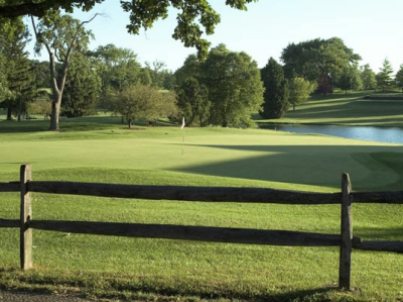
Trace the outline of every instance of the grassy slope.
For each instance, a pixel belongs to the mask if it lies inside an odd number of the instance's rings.
[[[402,146],[371,143],[317,136],[302,136],[262,130],[206,129],[191,129],[157,128],[128,131],[107,124],[112,121],[106,118],[103,124],[93,125],[90,118],[78,124],[66,125],[66,131],[60,133],[40,132],[7,133],[6,129],[16,129],[16,123],[0,123],[0,173],[0,182],[17,179],[19,162],[32,162],[35,179],[51,179],[127,183],[208,185],[252,186],[321,191],[335,191],[338,187],[342,170],[352,173],[353,187],[360,190],[401,189],[403,170]],[[221,244],[77,235],[36,231],[34,237],[35,270],[22,275],[18,270],[18,233],[14,230],[0,230],[0,268],[0,287],[13,288],[43,288],[54,291],[78,290],[97,295],[131,296],[140,299],[188,299],[193,296],[200,297],[255,298],[285,300],[302,297],[310,301],[320,301],[327,297],[334,299],[402,299],[403,261],[401,255],[383,253],[353,252],[353,286],[357,288],[355,292],[345,294],[332,290],[337,280],[338,252],[336,248],[298,248]],[[299,230],[333,233],[339,232],[339,208],[335,206],[300,206],[186,203],[182,202],[153,202],[34,194],[33,218],[112,221],[248,227],[257,228]],[[371,239],[403,240],[402,206],[355,205],[353,211],[355,235]],[[18,214],[18,197],[14,194],[1,194],[0,218],[16,218]],[[34,127],[41,128],[46,124],[32,122]]]
[[[346,94],[340,93],[325,97],[320,97],[314,98],[303,105],[297,106],[296,111],[289,111],[283,118],[274,120],[260,120],[259,122],[264,124],[265,122],[276,123],[296,123],[307,124],[305,123],[322,124],[356,125],[365,126],[392,126],[403,127],[403,100],[383,100],[361,99],[365,93],[354,93]]]

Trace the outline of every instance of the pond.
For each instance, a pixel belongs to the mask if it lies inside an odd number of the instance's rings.
[[[403,129],[396,127],[381,127],[359,126],[350,126],[328,125],[314,125],[292,124],[266,124],[261,128],[276,130],[307,134],[321,134],[355,139],[391,143],[396,143],[403,144]]]

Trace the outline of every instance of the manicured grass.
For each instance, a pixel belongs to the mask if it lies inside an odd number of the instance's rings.
[[[339,191],[340,173],[346,171],[351,173],[354,190],[389,190],[402,189],[403,165],[403,148],[399,145],[389,145],[318,136],[306,136],[263,130],[246,130],[214,128],[181,130],[173,127],[124,129],[114,118],[96,117],[64,122],[65,129],[59,133],[28,131],[31,126],[39,129],[48,125],[41,121],[32,121],[29,128],[15,123],[0,122],[0,175],[0,181],[17,180],[19,163],[30,162],[33,166],[33,177],[37,180],[67,180],[118,183],[166,184],[224,186],[251,186],[314,191]],[[172,240],[139,239],[68,234],[40,231],[34,231],[34,270],[22,274],[18,269],[18,230],[0,229],[0,288],[81,292],[88,296],[128,298],[143,300],[162,300],[239,299],[288,301],[359,300],[403,300],[403,257],[397,254],[354,251],[353,257],[352,283],[355,291],[345,293],[334,290],[337,282],[338,248],[302,248],[192,242]],[[295,230],[329,233],[339,233],[339,206],[298,206],[226,203],[199,203],[132,200],[39,194],[33,194],[33,219],[53,219],[176,224]],[[403,207],[395,205],[353,205],[354,234],[368,239],[403,240]],[[18,218],[18,194],[4,193],[0,195],[0,218]]]
[[[280,119],[264,120],[257,121],[263,125],[266,123],[284,123],[315,124],[328,124],[349,125],[364,126],[403,127],[403,100],[397,100],[387,99],[386,95],[384,99],[366,99],[362,98],[368,93],[351,93],[349,94],[339,93],[324,97],[317,96],[304,104],[297,106],[296,110],[287,112],[284,117]]]

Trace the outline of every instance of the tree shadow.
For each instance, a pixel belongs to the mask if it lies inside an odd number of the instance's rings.
[[[190,147],[204,147],[236,151],[244,151],[245,155],[240,158],[197,165],[175,168],[176,171],[207,175],[287,183],[293,184],[329,187],[339,190],[341,173],[350,172],[354,190],[395,190],[402,189],[403,171],[403,150],[397,146],[381,146],[319,145],[227,145],[186,145]],[[392,165],[386,164],[383,160],[387,154],[392,154],[397,162]]]
[[[343,291],[338,290],[335,286],[328,286],[309,289],[291,290],[285,290],[281,292],[268,292],[263,294],[253,293],[226,292],[217,290],[210,291],[206,288],[199,290],[184,289],[178,288],[160,286],[156,287],[145,284],[139,285],[134,285],[127,282],[111,281],[105,280],[108,284],[108,290],[104,291],[95,287],[91,288],[86,288],[86,282],[79,282],[75,281],[67,282],[59,280],[49,280],[46,282],[47,277],[43,276],[45,280],[35,280],[35,278],[25,278],[20,274],[21,287],[17,286],[13,288],[9,288],[0,284],[0,289],[14,294],[25,295],[43,295],[57,297],[54,293],[56,288],[64,293],[64,297],[78,297],[85,298],[89,296],[98,298],[115,299],[123,299],[123,300],[140,298],[144,299],[145,295],[156,298],[161,301],[188,300],[218,301],[222,301],[223,299],[247,301],[273,301],[277,302],[294,301],[333,301],[332,297],[336,296],[343,297]],[[77,296],[77,291],[69,292],[72,286],[79,287],[81,293]]]
[[[114,125],[120,126],[121,125],[119,117],[107,116],[86,116],[88,117],[73,118],[69,118],[61,117],[61,132],[82,131],[97,130],[101,130],[109,128]],[[0,121],[0,133],[21,133],[34,132],[45,131],[49,130],[49,120],[33,119],[34,120],[12,121]]]

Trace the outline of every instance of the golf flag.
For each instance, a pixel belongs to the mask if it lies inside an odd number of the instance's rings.
[[[183,116],[182,121],[181,129],[184,129],[186,125],[185,120],[185,116],[184,118]]]

